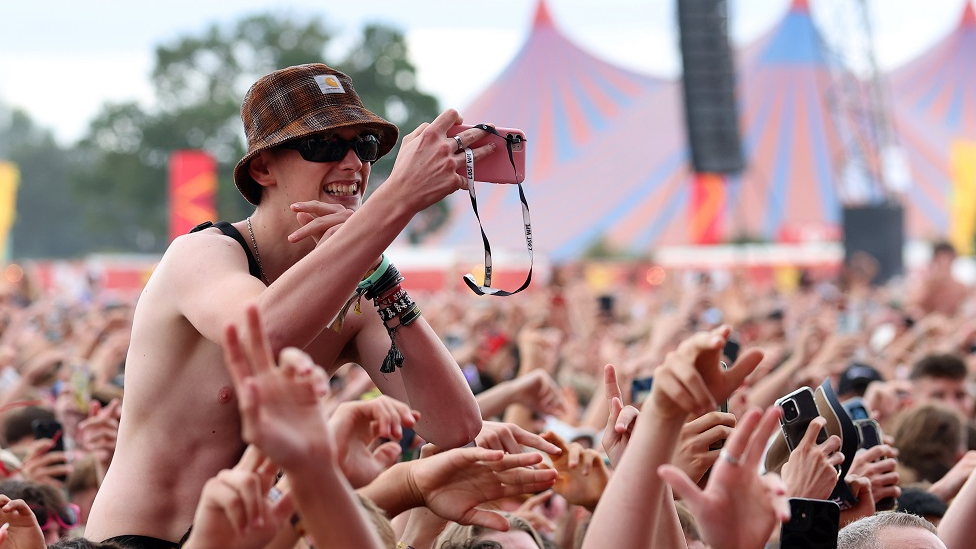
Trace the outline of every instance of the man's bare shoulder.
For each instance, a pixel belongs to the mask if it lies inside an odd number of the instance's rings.
[[[157,267],[164,275],[171,274],[176,276],[178,281],[187,281],[186,277],[206,276],[222,269],[247,271],[247,258],[240,244],[232,238],[225,235],[216,228],[209,228],[204,230],[179,236],[171,243]],[[190,278],[189,282],[196,282]]]

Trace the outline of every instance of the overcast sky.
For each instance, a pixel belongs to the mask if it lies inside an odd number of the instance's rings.
[[[270,4],[265,0],[169,0],[160,3],[141,0],[47,0],[43,2],[0,0],[0,102],[25,109],[36,121],[52,130],[65,145],[78,138],[103,102],[136,100],[150,107],[153,100],[148,80],[154,45],[171,42],[181,35],[196,34],[215,22],[231,22],[243,16],[268,12],[321,17],[338,34],[337,49],[356,36],[365,23],[379,22],[403,29],[418,72],[420,88],[440,98],[443,106],[462,108],[499,74],[526,40],[537,0],[360,0],[354,1],[292,0]],[[599,57],[623,67],[656,75],[676,76],[679,65],[674,0],[547,0],[555,22],[570,39]],[[869,0],[878,64],[889,69],[923,52],[951,29],[960,16],[964,0]],[[741,45],[759,37],[781,18],[792,0],[729,0],[733,40]],[[810,0],[816,21],[835,28],[845,9],[861,0]]]

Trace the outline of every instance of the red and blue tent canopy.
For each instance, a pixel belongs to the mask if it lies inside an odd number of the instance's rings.
[[[964,0],[962,15],[952,31],[928,50],[891,73],[889,78],[892,95],[892,110],[900,139],[908,157],[913,179],[906,198],[908,232],[914,236],[931,238],[943,236],[949,232],[953,205],[953,174],[951,155],[953,145],[962,142],[976,143],[976,72],[972,69],[976,54],[976,14],[969,0]]]
[[[531,208],[536,250],[556,260],[577,257],[595,243],[602,242],[615,249],[644,255],[660,245],[689,244],[692,210],[693,173],[689,164],[680,83],[635,73],[601,61],[573,44],[556,27],[544,2],[540,2],[529,38],[508,67],[464,112],[467,123],[488,122],[525,129],[528,140],[526,192]],[[774,241],[800,225],[836,225],[842,212],[834,177],[842,146],[827,104],[831,73],[805,0],[795,0],[780,23],[750,48],[738,77],[740,116],[747,170],[729,180],[721,209],[727,221],[726,237],[749,235]],[[482,217],[492,245],[509,250],[524,249],[517,190],[506,186],[479,184],[477,188]],[[468,198],[457,192],[450,200],[450,219],[428,244],[476,249],[482,244]]]
[[[606,232],[641,215],[640,227],[633,227],[637,239],[656,218],[683,216],[679,195],[677,200],[663,175],[685,162],[680,123],[680,105],[660,109],[662,98],[669,102],[674,83],[614,66],[579,48],[557,28],[544,1],[539,3],[529,38],[501,75],[462,112],[467,123],[486,122],[523,129],[528,137],[525,190],[531,209],[535,250],[557,259],[577,256]],[[493,247],[512,250],[525,249],[518,193],[514,186],[477,184],[480,214]],[[450,199],[450,215],[445,227],[425,243],[456,248],[478,248],[482,244],[468,197],[456,192]],[[672,128],[667,132],[658,131],[660,127]]]

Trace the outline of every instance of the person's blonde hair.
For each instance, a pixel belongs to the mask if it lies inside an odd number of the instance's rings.
[[[461,545],[469,539],[475,538],[490,539],[491,534],[498,530],[476,525],[462,525],[451,521],[445,528],[435,541],[434,548],[436,549],[444,545],[456,544]],[[528,533],[539,549],[544,549],[544,542],[541,536],[526,520],[507,512],[499,512],[507,520],[512,530],[520,530]]]
[[[394,549],[397,543],[397,537],[391,522],[385,512],[369,499],[357,493],[356,494],[361,506],[365,511],[373,526],[379,536],[383,546],[390,549]]]

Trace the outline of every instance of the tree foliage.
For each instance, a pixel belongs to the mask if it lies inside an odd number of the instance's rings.
[[[17,202],[17,212],[10,236],[11,248],[21,257],[73,256],[86,245],[85,235],[71,229],[80,222],[81,216],[75,205],[75,201],[66,183],[71,167],[77,159],[72,151],[64,149],[57,144],[51,132],[38,126],[27,113],[0,105],[0,159],[15,163],[20,173]]]

